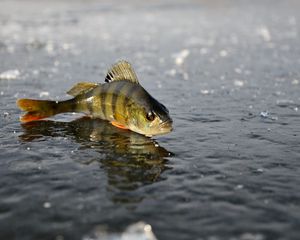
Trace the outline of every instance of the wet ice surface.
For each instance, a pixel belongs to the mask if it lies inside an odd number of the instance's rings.
[[[300,123],[299,119],[300,89],[299,2],[289,1],[191,1],[186,3],[157,1],[147,4],[136,1],[123,5],[113,1],[100,3],[79,1],[70,2],[1,1],[0,6],[0,72],[17,71],[17,77],[4,77],[0,79],[1,110],[0,115],[0,234],[2,239],[82,239],[98,226],[106,226],[108,234],[122,233],[132,224],[142,221],[150,225],[158,239],[298,239],[300,232],[300,169]],[[65,93],[74,83],[81,81],[102,82],[107,68],[118,59],[127,59],[133,64],[143,86],[169,109],[174,121],[174,131],[170,134],[152,139],[117,129],[103,122],[72,114],[60,115],[50,121],[21,125],[18,120],[20,112],[15,105],[16,99],[22,97],[64,99],[68,97]]]
[[[138,222],[129,226],[121,233],[110,233],[105,230],[105,227],[101,226],[96,227],[91,233],[83,238],[83,240],[157,240],[157,239],[153,233],[152,230],[151,226],[142,222]]]

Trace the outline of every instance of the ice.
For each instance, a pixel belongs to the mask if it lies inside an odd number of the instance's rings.
[[[32,71],[33,75],[35,75],[35,76],[39,75],[40,72],[38,72],[40,71],[36,69]]]
[[[41,92],[40,92],[39,96],[42,97],[49,96],[49,92],[43,91]]]
[[[165,58],[161,57],[159,59],[159,63],[165,63]]]
[[[243,233],[240,237],[239,239],[242,240],[263,240],[265,239],[263,235],[259,233]]]
[[[257,31],[258,35],[262,37],[264,41],[269,42],[271,41],[271,36],[270,32],[266,26],[262,26],[258,28]]]
[[[203,89],[199,91],[202,93],[200,94],[206,95],[215,93],[214,92],[214,90]]]
[[[262,111],[260,114],[261,117],[264,118],[274,120],[278,120],[278,117],[271,116],[268,111]]]
[[[157,240],[152,230],[152,226],[143,222],[137,222],[137,223],[130,225],[126,228],[124,232],[120,233],[109,233],[103,226],[99,226],[95,228],[95,229],[90,236],[87,236],[83,237],[83,240]]]
[[[162,88],[162,84],[159,80],[157,83],[157,86],[159,89]]]
[[[201,90],[201,93],[205,95],[209,94],[209,90],[204,89],[206,90]]]
[[[182,76],[184,80],[188,80],[189,78],[189,76],[187,72],[182,72]]]
[[[235,45],[237,45],[239,42],[238,36],[233,34],[230,36],[230,42]]]
[[[59,235],[55,237],[55,240],[64,240],[64,237],[61,235]]]
[[[49,202],[44,202],[43,207],[46,208],[50,208],[51,207],[51,203]]]
[[[190,52],[188,49],[183,49],[181,52],[174,54],[175,60],[176,65],[180,66],[184,63],[185,59],[189,56]]]
[[[49,43],[48,41],[45,47],[46,50],[49,55],[53,54],[54,52],[54,44],[53,43],[49,41]]]
[[[235,189],[243,189],[244,187],[244,185],[240,184],[236,186]]]
[[[166,70],[165,74],[171,76],[175,76],[177,72],[176,69],[172,69],[167,71]]]
[[[215,63],[216,62],[215,58],[209,58],[209,62],[211,63]]]
[[[241,72],[243,71],[239,68],[235,68],[234,71],[239,74],[243,73]]]
[[[9,70],[5,71],[0,74],[0,79],[7,80],[13,80],[19,78],[20,74],[19,70],[15,69],[13,70]]]
[[[7,52],[11,54],[15,52],[15,47],[12,45],[8,45],[7,48]]]
[[[235,80],[234,83],[234,85],[240,87],[244,86],[244,81],[240,80]]]
[[[260,116],[264,118],[268,118],[269,117],[269,113],[266,111],[264,111],[260,113]]]
[[[294,85],[298,85],[299,84],[299,80],[297,79],[293,79],[292,84]]]
[[[289,99],[278,99],[277,101],[276,99],[276,104],[281,107],[286,107],[290,106],[295,105],[294,101]]]
[[[297,22],[295,17],[294,16],[290,16],[288,19],[289,26],[290,25],[295,26]]]
[[[151,225],[143,223],[144,222],[139,222],[135,224],[128,227],[125,232],[121,235],[121,239],[124,240],[155,240],[157,239],[154,234],[153,234]]]
[[[202,55],[206,55],[208,53],[208,49],[206,48],[201,48],[200,51],[201,56]]]
[[[62,47],[64,50],[68,50],[72,47],[71,44],[67,43],[64,43],[63,42]]]
[[[220,56],[223,57],[227,57],[228,55],[228,51],[224,50],[221,50],[219,53]]]

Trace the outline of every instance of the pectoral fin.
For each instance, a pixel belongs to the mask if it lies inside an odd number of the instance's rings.
[[[116,122],[111,122],[112,125],[119,128],[124,129],[129,129],[127,127]]]

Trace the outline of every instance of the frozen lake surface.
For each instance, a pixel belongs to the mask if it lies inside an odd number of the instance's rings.
[[[44,239],[63,240],[96,239],[98,230],[111,239],[120,238],[141,221],[146,223],[144,230],[152,229],[157,239],[250,240],[300,239],[300,9],[300,1],[244,1],[240,0],[208,1],[131,1],[117,1],[0,1],[0,239]],[[174,131],[167,135],[150,139],[134,133],[117,129],[103,121],[84,118],[80,115],[64,114],[48,120],[22,125],[19,121],[20,111],[15,104],[17,98],[67,99],[66,91],[79,81],[103,82],[107,69],[119,59],[127,59],[134,66],[141,83],[154,97],[167,106],[174,121]]]

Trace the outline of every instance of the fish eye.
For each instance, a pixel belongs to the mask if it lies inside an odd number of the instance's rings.
[[[153,112],[151,111],[149,112],[148,112],[146,116],[147,120],[152,121],[155,119],[155,116]]]

